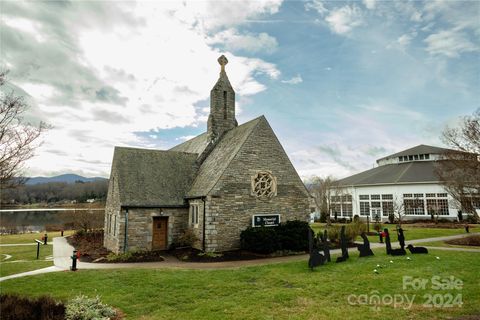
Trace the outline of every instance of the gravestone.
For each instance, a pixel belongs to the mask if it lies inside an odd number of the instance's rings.
[[[362,232],[361,236],[364,242],[363,245],[357,245],[357,249],[358,249],[360,253],[359,257],[363,257],[370,256],[374,255],[372,250],[371,250],[369,241],[365,233],[366,232]]]
[[[392,248],[391,245],[389,232],[387,228],[385,228],[384,230],[385,240],[386,248],[386,252],[389,256],[391,253]]]
[[[342,252],[342,256],[338,257],[337,257],[336,261],[337,263],[346,261],[349,258],[347,245],[347,241],[345,233],[345,226],[341,226],[340,243]]]

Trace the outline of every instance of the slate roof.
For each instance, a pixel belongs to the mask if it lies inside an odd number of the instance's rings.
[[[250,134],[260,121],[266,121],[265,117],[261,116],[243,124],[227,132],[223,136],[199,168],[198,173],[190,190],[187,194],[188,197],[198,197],[207,195],[215,185],[221,176]]]
[[[115,169],[118,182],[120,198],[120,202],[122,206],[156,207],[165,206],[185,206],[186,204],[184,197],[190,188],[194,179],[197,168],[195,162],[198,154],[181,152],[119,147],[115,147],[113,161],[112,165]]]
[[[438,182],[438,177],[436,176],[434,171],[435,165],[434,161],[416,161],[404,163],[390,164],[381,166],[359,173],[343,179],[339,180],[339,185],[344,186],[373,185],[381,184],[412,183],[433,183]]]
[[[208,136],[207,137],[207,132],[205,132],[172,148],[171,147],[170,151],[178,151],[198,154],[198,156],[203,152],[208,144],[207,140]]]

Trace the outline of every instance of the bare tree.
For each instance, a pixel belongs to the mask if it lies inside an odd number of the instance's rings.
[[[436,173],[447,192],[451,195],[459,209],[477,216],[475,209],[480,199],[480,109],[477,109],[472,115],[463,117],[458,128],[446,127],[442,134],[443,141],[454,149],[446,152],[443,156],[443,160],[437,162],[436,169]]]
[[[331,176],[325,177],[314,177],[311,182],[308,186],[308,188],[315,201],[316,206],[320,213],[323,221],[324,218],[328,223],[330,219],[331,203],[331,197],[336,191],[337,184],[336,179]]]
[[[23,115],[29,107],[25,102],[23,97],[17,96],[12,92],[8,93],[0,92],[0,186],[2,189],[14,186],[24,182],[21,177],[25,161],[33,157],[35,148],[38,146],[38,139],[48,126],[41,121],[37,127],[23,121]],[[6,71],[0,71],[0,90],[6,83]]]
[[[393,214],[395,219],[397,220],[399,226],[400,225],[401,226],[403,219],[403,218],[406,214],[406,208],[407,210],[405,203],[401,198],[397,197],[396,196],[393,200],[392,204]]]

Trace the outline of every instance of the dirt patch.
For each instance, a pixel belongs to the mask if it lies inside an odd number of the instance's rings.
[[[453,245],[472,246],[480,246],[480,236],[476,235],[472,235],[474,236],[470,236],[462,238],[450,240],[445,241],[445,243]]]

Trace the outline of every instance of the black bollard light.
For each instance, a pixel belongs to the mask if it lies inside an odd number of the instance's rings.
[[[47,245],[48,236],[46,232],[44,235],[44,245]]]
[[[43,243],[39,240],[35,240],[37,244],[37,251],[36,258],[38,261],[39,257],[40,249],[40,244]]]
[[[465,228],[466,233],[469,233],[469,225],[466,225]]]
[[[61,233],[62,238],[64,235],[64,230],[62,228]]]
[[[73,254],[71,257],[72,261],[72,265],[70,269],[72,271],[77,271],[77,251],[75,250],[74,249]]]
[[[379,232],[379,240],[380,242],[378,243],[383,243],[383,239],[382,232]]]

